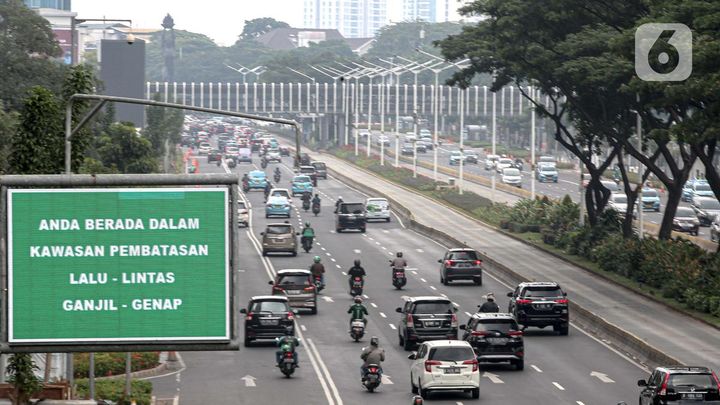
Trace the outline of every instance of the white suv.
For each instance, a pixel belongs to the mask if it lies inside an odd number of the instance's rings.
[[[423,398],[427,398],[431,391],[452,390],[470,392],[473,399],[479,398],[480,373],[476,355],[468,341],[442,340],[434,340],[422,343],[417,351],[407,357],[413,361],[410,370],[411,389],[414,394],[420,393]]]

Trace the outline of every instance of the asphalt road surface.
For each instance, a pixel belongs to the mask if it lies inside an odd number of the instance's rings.
[[[301,210],[299,197],[292,200],[295,206],[290,220],[295,226],[310,220],[317,234],[316,243],[311,253],[300,252],[296,258],[283,255],[261,258],[257,240],[267,223],[285,219],[264,219],[263,192],[253,190],[246,195],[252,209],[252,225],[241,233],[240,279],[241,303],[245,303],[251,296],[270,293],[268,280],[279,268],[309,268],[313,256],[320,255],[326,267],[326,288],[320,296],[318,314],[301,313],[297,318],[299,336],[302,340],[299,350],[300,367],[290,380],[284,377],[274,365],[274,345],[259,345],[234,352],[182,352],[183,369],[175,373],[151,379],[156,398],[174,398],[177,404],[265,403],[344,404],[380,403],[385,404],[407,404],[411,401],[408,353],[398,345],[397,324],[400,316],[394,311],[402,302],[402,296],[445,295],[459,306],[458,319],[464,324],[487,292],[495,292],[502,309],[508,304],[504,296],[513,286],[504,285],[489,274],[485,275],[483,286],[456,284],[445,287],[439,281],[437,261],[445,251],[444,247],[404,227],[395,216],[390,223],[370,223],[365,234],[350,232],[336,234],[334,230],[333,202],[341,195],[345,201],[363,201],[366,196],[331,178],[319,181],[318,187],[322,200],[322,213],[316,217]],[[548,330],[528,329],[525,335],[526,366],[523,372],[504,365],[481,365],[480,402],[494,404],[615,404],[620,401],[635,403],[638,391],[635,381],[648,375],[640,366],[574,327],[566,338],[556,335]],[[368,274],[365,284],[365,304],[370,312],[366,337],[355,344],[348,335],[348,308],[353,302],[347,290],[346,271],[358,257]],[[376,393],[368,394],[360,384],[360,352],[374,334],[378,336],[386,354],[384,383]],[[403,251],[409,263],[408,284],[401,292],[393,289],[388,262],[396,251]],[[438,393],[426,402],[442,404],[463,404],[477,402],[464,393]],[[281,164],[270,164],[266,170],[269,176],[277,165],[283,169],[282,187],[288,185],[292,174],[289,158]],[[199,157],[200,173],[223,171],[222,167],[206,164],[206,157]],[[242,164],[233,170],[241,174],[255,168],[249,164]]]

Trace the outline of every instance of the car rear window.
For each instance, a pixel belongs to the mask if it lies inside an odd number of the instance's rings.
[[[668,385],[676,387],[683,386],[693,387],[698,388],[714,388],[714,382],[712,376],[709,374],[671,374],[669,378]]]
[[[349,203],[345,204],[341,204],[341,211],[339,211],[343,214],[362,214],[365,209],[364,205],[361,203]]]
[[[507,333],[512,330],[518,330],[518,325],[514,320],[510,319],[495,319],[491,320],[481,321],[475,326],[475,331],[495,331],[503,333]]]
[[[313,163],[313,167],[314,165],[315,169],[318,169],[322,170],[326,169],[326,165],[323,163]]]
[[[281,275],[278,281],[278,285],[311,285],[308,276],[300,274],[296,275]]]
[[[450,346],[446,347],[435,347],[430,349],[428,360],[449,361],[455,362],[474,359],[475,355],[473,351],[470,347],[464,347]]]
[[[388,207],[388,202],[385,200],[369,200],[367,203],[368,206],[373,206],[378,207],[382,209],[384,209]]]
[[[297,182],[306,183],[311,181],[309,177],[307,176],[296,176],[293,178],[293,182]]]
[[[678,207],[676,213],[675,217],[695,217],[694,211],[692,209],[685,207]]]
[[[292,228],[290,226],[284,225],[269,225],[266,229],[266,234],[285,234],[290,233],[292,232]]]
[[[453,308],[450,302],[446,301],[428,301],[422,302],[423,301],[415,303],[412,313],[417,314],[453,314]]]
[[[270,301],[258,301],[254,302],[250,310],[252,312],[259,312],[263,311],[270,312],[284,312],[288,311],[287,303],[283,301],[278,301],[272,300]]]
[[[472,251],[460,251],[456,252],[451,252],[449,258],[451,260],[478,260],[478,258],[476,252]]]
[[[712,199],[705,199],[700,202],[699,206],[705,209],[709,209],[714,210],[720,209],[720,201]]]
[[[613,200],[615,203],[622,204],[627,204],[627,198],[625,195],[617,194],[613,196]]]
[[[300,170],[301,173],[313,173],[315,172],[315,168],[313,167],[301,167]]]
[[[695,190],[698,191],[711,191],[709,184],[701,183],[703,184],[696,184],[695,186]]]
[[[563,296],[561,289],[557,287],[533,287],[525,289],[523,293],[523,297],[528,298],[561,297]]]

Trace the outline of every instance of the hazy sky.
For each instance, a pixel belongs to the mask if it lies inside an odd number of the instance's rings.
[[[206,34],[222,46],[232,45],[242,31],[245,20],[262,17],[272,17],[286,22],[292,26],[299,27],[303,26],[303,0],[72,0],[72,10],[78,13],[78,18],[105,18],[132,19],[134,28],[159,28],[165,15],[169,12],[175,20],[175,28]],[[399,21],[402,17],[402,0],[388,0],[390,21]]]

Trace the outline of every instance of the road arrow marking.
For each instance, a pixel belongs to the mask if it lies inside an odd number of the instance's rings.
[[[330,302],[330,303],[334,302],[333,298],[328,296],[324,296],[322,297],[326,302]]]
[[[615,383],[615,381],[608,377],[606,374],[594,371],[589,374],[593,377],[596,377],[601,381],[604,383]]]
[[[383,374],[381,380],[383,384],[387,384],[390,385],[395,384],[391,381],[390,376]]]
[[[246,388],[247,387],[256,387],[256,383],[255,382],[256,378],[252,376],[248,375],[245,376],[240,379],[244,380]]]
[[[492,383],[499,384],[503,384],[504,382],[500,379],[498,375],[491,373],[485,372],[483,375],[483,377],[487,377]]]

